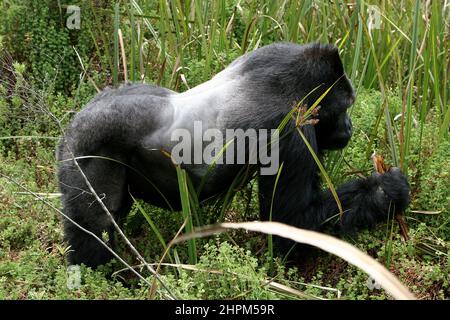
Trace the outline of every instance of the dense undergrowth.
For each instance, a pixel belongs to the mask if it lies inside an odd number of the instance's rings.
[[[0,19],[0,43],[2,66],[0,76],[0,174],[0,277],[0,299],[86,299],[151,298],[150,289],[116,261],[95,272],[82,266],[82,282],[80,288],[70,289],[64,256],[70,249],[63,241],[59,214],[47,204],[60,205],[55,176],[56,163],[54,153],[60,132],[55,117],[64,125],[96,92],[95,86],[100,88],[118,83],[125,79],[118,40],[116,36],[119,25],[123,33],[129,80],[157,83],[178,90],[185,90],[208,79],[242,53],[268,43],[284,40],[302,43],[316,40],[336,43],[340,48],[347,71],[358,91],[357,101],[351,110],[355,133],[344,153],[326,154],[325,165],[335,185],[349,179],[370,175],[372,170],[370,155],[374,150],[383,155],[387,163],[405,168],[410,179],[412,204],[405,214],[410,236],[408,241],[402,240],[395,224],[387,222],[376,229],[345,239],[381,262],[421,299],[449,299],[450,243],[450,177],[447,86],[448,46],[443,41],[448,35],[447,8],[436,18],[437,4],[420,4],[421,16],[415,20],[414,1],[406,2],[400,10],[392,8],[383,0],[378,3],[385,14],[381,30],[366,30],[366,4],[362,1],[353,7],[321,2],[286,3],[282,6],[254,1],[219,1],[208,7],[207,2],[200,2],[189,12],[190,2],[129,1],[118,5],[108,1],[86,1],[80,4],[84,16],[81,30],[68,30],[64,25],[66,1],[4,1],[0,6],[4,13]],[[188,265],[188,245],[176,244],[169,252],[160,271],[163,279],[178,298],[207,299],[256,299],[313,298],[384,299],[389,298],[383,290],[375,288],[366,274],[339,258],[313,250],[299,263],[269,258],[266,236],[238,231],[196,241],[198,264]],[[165,211],[138,201],[133,208],[124,226],[127,235],[149,262],[159,262],[167,245],[183,224],[183,214]],[[229,221],[258,220],[257,187],[254,181],[238,192],[222,219]],[[214,223],[218,218],[216,205],[204,204],[201,211],[204,223]],[[118,253],[133,265],[138,264],[129,249],[121,242]],[[165,298],[159,289],[155,298]],[[143,274],[151,280],[150,275],[140,268]]]
[[[278,260],[272,265],[265,254],[266,240],[264,236],[244,233],[231,233],[227,236],[203,240],[201,245],[200,260],[192,271],[170,266],[163,267],[162,273],[180,298],[286,298],[295,296],[278,293],[263,281],[270,279],[299,290],[308,297],[347,298],[382,298],[386,295],[380,290],[370,290],[367,285],[368,276],[339,258],[316,252],[300,266],[287,265]],[[136,280],[129,272],[122,271],[112,280],[106,280],[104,273],[83,269],[83,284],[79,290],[68,290],[64,255],[67,249],[63,242],[59,216],[55,211],[11,183],[5,180],[1,185],[0,220],[0,298],[148,298],[148,289]],[[406,214],[411,238],[407,243],[402,241],[395,225],[390,239],[389,225],[380,225],[375,232],[364,232],[357,237],[346,239],[383,262],[421,298],[445,298],[449,296],[448,281],[450,262],[448,258],[449,225],[447,209],[449,190],[444,181],[448,180],[450,171],[449,157],[450,143],[434,150],[432,157],[426,157],[435,142],[432,118],[423,133],[429,149],[422,150],[423,156],[414,164],[412,172],[422,172],[417,180],[412,176],[413,203]],[[54,140],[18,139],[13,146],[3,148],[0,158],[3,173],[13,178],[32,190],[41,194],[59,208],[59,199],[53,194],[58,192],[55,179]],[[381,95],[376,91],[362,91],[359,95],[353,111],[355,134],[345,156],[348,163],[339,175],[349,179],[348,174],[354,170],[370,173],[371,165],[364,155],[366,133],[376,119],[369,116],[379,106]],[[158,262],[165,249],[135,205],[126,222],[126,232],[148,260]],[[140,203],[156,225],[164,239],[172,239],[183,222],[182,216]],[[240,192],[226,216],[226,220],[239,221],[258,219],[258,208],[254,193],[248,206],[248,194],[256,191],[248,187]],[[165,259],[167,263],[187,262],[187,254],[185,245],[177,245],[177,258]],[[129,251],[123,245],[120,251],[131,262],[135,261]],[[115,263],[104,272],[121,269],[121,264]],[[381,131],[378,139],[382,151],[385,138]],[[440,213],[432,215],[417,213],[411,211],[431,211]],[[393,95],[391,104],[398,105],[400,100]]]

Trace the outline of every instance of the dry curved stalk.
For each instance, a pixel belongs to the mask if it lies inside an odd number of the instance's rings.
[[[394,299],[409,300],[415,299],[415,296],[391,273],[380,263],[368,255],[352,245],[341,240],[325,234],[309,230],[301,229],[278,222],[261,221],[252,221],[254,222],[232,223],[223,223],[216,225],[198,229],[197,231],[183,235],[175,240],[174,243],[179,243],[194,238],[204,237],[214,234],[223,232],[229,229],[241,229],[280,236],[297,242],[311,245],[338,256],[364,271],[368,274],[387,291]]]

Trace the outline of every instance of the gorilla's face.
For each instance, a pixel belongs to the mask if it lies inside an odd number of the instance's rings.
[[[333,86],[331,90],[324,98],[321,102],[318,117],[319,122],[315,125],[318,148],[323,149],[332,150],[341,149],[346,146],[350,139],[352,134],[352,124],[350,118],[347,113],[347,109],[355,102],[355,93],[353,88],[343,69],[337,50],[332,53],[323,57],[318,64],[321,71],[316,82],[324,84],[315,97],[316,99],[330,87]]]
[[[316,125],[316,133],[318,145],[320,149],[334,150],[344,148],[348,143],[352,135],[352,125],[351,120],[346,110],[355,102],[355,94],[348,78],[344,75],[338,82],[321,104],[321,109],[319,109],[319,121]]]

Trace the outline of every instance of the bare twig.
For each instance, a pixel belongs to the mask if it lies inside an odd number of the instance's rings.
[[[125,82],[128,82],[127,69],[126,57],[125,52],[123,40],[123,35],[121,29],[118,29],[118,33],[119,41],[121,49],[122,60],[124,77]]]
[[[49,110],[42,104],[37,107],[44,113],[45,113],[53,119],[58,127],[64,141],[66,149],[70,156],[70,160],[72,160],[75,166],[80,173],[94,198],[100,205],[102,209],[107,215],[110,218],[113,225],[117,231],[136,256],[140,262],[146,264],[149,272],[160,282],[162,287],[167,291],[171,299],[175,299],[175,297],[167,286],[155,271],[145,260],[142,256],[136,249],[125,235],[115,220],[113,216],[95,190],[78,163],[68,143],[65,132],[59,119]],[[82,227],[73,220],[71,219],[60,210],[56,208],[40,196],[30,190],[11,178],[9,180],[21,187],[32,194],[38,199],[49,205],[68,220],[83,231],[91,235],[110,251],[118,259],[127,266],[129,265],[115,253],[97,236],[92,232]],[[140,275],[137,275],[149,285],[152,285]],[[1,177],[10,178],[1,172]],[[44,100],[44,97],[40,96],[40,99]],[[40,94],[36,92],[36,94]]]
[[[78,52],[74,46],[73,47],[73,48],[76,54],[79,61],[84,74],[85,74],[88,79],[94,87],[95,88],[97,92],[99,92],[101,91],[97,86],[95,82],[89,75],[86,70],[82,60]]]
[[[43,203],[49,207],[54,210],[78,228],[84,232],[90,235],[96,239],[103,246],[117,259],[126,266],[126,269],[130,270],[143,281],[148,285],[151,286],[148,280],[141,275],[131,266],[124,260],[113,250],[101,239],[96,235],[92,232],[86,229],[79,224],[53,205],[52,203],[48,201],[37,193],[34,192],[22,184],[17,181],[13,178],[4,174],[4,173],[0,172],[0,177],[1,177],[11,182],[29,194],[30,194]]]
[[[175,241],[182,231],[186,225],[188,221],[188,217],[186,217],[186,218],[181,226],[178,231],[168,245],[161,258],[158,264],[157,265],[156,273],[159,274],[160,269],[163,262],[171,247],[174,245]],[[153,298],[156,292],[156,283],[154,278],[150,291],[150,298]]]
[[[148,271],[155,276],[162,286],[169,294],[174,300],[175,297],[156,272],[145,260],[141,254],[137,250],[129,240],[123,232],[115,220],[113,216],[95,190],[87,177],[81,168],[73,153],[68,144],[65,133],[58,119],[51,114],[54,118],[58,125],[65,141],[65,146],[68,151],[73,162],[79,172],[83,178],[89,190],[100,205],[104,212],[107,214],[116,230],[132,251],[136,256],[140,262],[144,263],[147,267]]]

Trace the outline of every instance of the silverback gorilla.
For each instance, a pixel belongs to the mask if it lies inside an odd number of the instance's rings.
[[[346,111],[355,101],[354,91],[344,72],[337,48],[332,45],[279,43],[263,47],[240,57],[210,80],[181,94],[153,85],[131,84],[101,92],[81,111],[76,115],[61,141],[58,151],[59,169],[58,173],[64,213],[85,228],[100,236],[106,231],[109,235],[109,245],[114,246],[114,228],[110,219],[95,199],[72,159],[72,153],[90,182],[116,220],[126,217],[132,203],[130,194],[160,207],[168,207],[155,185],[175,210],[181,208],[176,171],[172,161],[161,150],[170,150],[174,145],[170,135],[177,127],[192,130],[194,121],[201,121],[204,128],[227,129],[275,129],[296,103],[305,97],[304,104],[310,107],[328,88],[333,87],[321,102],[315,124],[306,124],[300,128],[317,155],[322,155],[324,150],[341,149],[348,143],[352,133],[352,125]],[[279,140],[279,162],[283,164],[272,206],[272,196],[276,175],[258,175],[261,220],[268,220],[271,206],[274,220],[302,228],[322,230],[325,221],[339,212],[336,202],[330,192],[322,190],[318,168],[304,142],[294,129]],[[337,190],[344,213],[334,228],[345,233],[373,226],[376,222],[386,220],[390,209],[402,210],[409,204],[409,185],[404,175],[396,167],[384,174],[375,174],[366,179],[353,180],[342,185]],[[72,248],[68,258],[70,264],[84,264],[94,267],[109,261],[112,255],[95,239],[65,219],[64,223],[65,239]],[[200,201],[227,189],[243,165],[235,164],[217,164],[202,190]],[[183,166],[196,187],[208,168],[207,163]],[[286,252],[290,243],[277,238],[277,247]],[[293,120],[288,126],[294,127]]]

